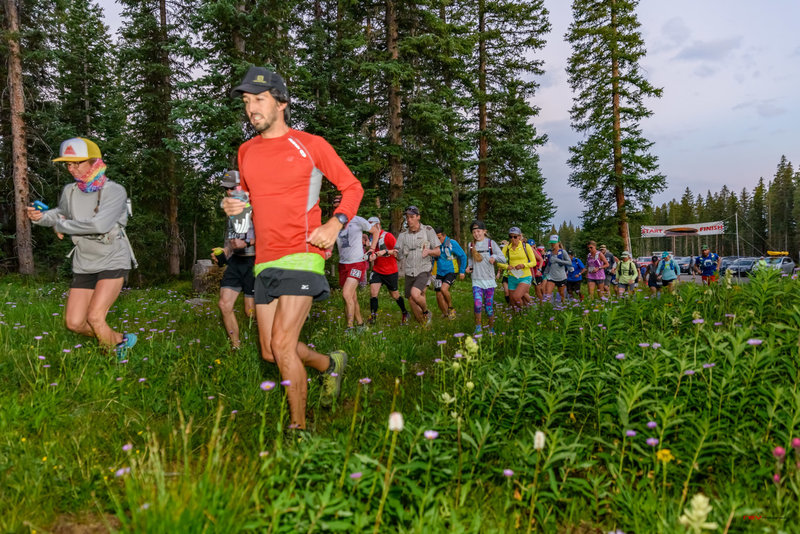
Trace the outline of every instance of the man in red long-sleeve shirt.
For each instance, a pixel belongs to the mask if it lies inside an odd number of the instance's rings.
[[[239,149],[238,158],[242,189],[249,194],[256,236],[255,301],[262,356],[265,360],[277,363],[284,381],[289,381],[288,394],[292,427],[304,430],[307,395],[306,365],[325,374],[322,396],[322,404],[330,404],[339,392],[347,355],[339,350],[327,355],[316,352],[299,340],[300,332],[313,302],[327,298],[330,289],[324,274],[324,260],[341,230],[356,213],[363,195],[363,187],[324,138],[290,128],[287,123],[289,98],[285,83],[279,75],[263,67],[251,67],[240,85],[233,89],[231,96],[242,98],[247,116],[259,135],[244,143]],[[342,199],[332,218],[322,225],[319,194],[323,176],[333,183],[341,193]],[[243,211],[246,201],[228,197],[222,201],[226,215],[235,216]]]

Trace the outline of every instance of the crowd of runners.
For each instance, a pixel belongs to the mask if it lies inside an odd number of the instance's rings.
[[[564,250],[557,235],[551,235],[545,246],[524,237],[519,227],[511,227],[499,243],[490,237],[482,220],[470,223],[471,240],[459,244],[442,229],[425,225],[417,205],[404,209],[405,229],[396,237],[384,229],[379,218],[357,216],[364,189],[326,139],[289,127],[289,94],[282,76],[263,67],[251,67],[230,96],[241,100],[248,119],[258,134],[238,148],[238,171],[227,172],[221,185],[227,190],[221,205],[229,220],[224,246],[213,250],[212,260],[226,267],[221,283],[219,303],[224,325],[234,350],[241,345],[234,307],[239,294],[244,294],[245,314],[256,319],[262,359],[277,365],[287,390],[292,430],[306,429],[307,366],[322,374],[322,405],[330,405],[338,395],[348,356],[338,349],[324,354],[299,339],[313,303],[329,297],[330,289],[325,273],[325,262],[337,247],[339,281],[345,306],[347,326],[353,333],[377,321],[382,286],[398,308],[401,324],[413,319],[425,328],[432,323],[434,313],[426,300],[426,289],[432,286],[442,321],[457,317],[450,288],[470,275],[475,332],[494,333],[495,290],[501,286],[506,303],[517,310],[546,299],[584,299],[583,283],[589,296],[630,293],[641,279],[655,292],[672,287],[680,272],[668,252],[640,270],[626,250],[617,259],[605,246],[590,242],[586,251]],[[87,138],[73,138],[62,143],[58,161],[64,161],[76,182],[65,187],[56,209],[37,201],[27,212],[34,224],[53,227],[59,237],[69,234],[73,242],[73,277],[65,311],[67,329],[95,338],[123,361],[136,343],[136,334],[114,332],[104,320],[136,260],[125,232],[128,215],[126,189],[107,179],[99,147]],[[331,217],[324,222],[319,197],[323,176],[339,191]],[[713,282],[720,261],[706,249],[697,263],[707,284]],[[360,285],[370,285],[369,318],[362,316],[356,293]],[[399,290],[400,272],[404,277],[403,295]]]

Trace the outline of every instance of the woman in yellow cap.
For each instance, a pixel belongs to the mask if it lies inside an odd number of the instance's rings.
[[[136,335],[132,333],[123,334],[115,331],[106,323],[106,315],[118,297],[130,269],[137,264],[124,229],[128,220],[127,194],[123,186],[106,178],[106,168],[99,147],[91,140],[84,138],[71,138],[61,144],[59,157],[52,161],[66,163],[67,169],[76,181],[64,187],[57,208],[43,210],[39,207],[27,207],[27,215],[34,224],[54,228],[60,239],[65,234],[70,235],[75,246],[71,252],[73,276],[65,311],[65,322],[68,329],[80,334],[96,338],[103,345],[114,349],[118,360],[126,359],[128,351],[136,342]]]

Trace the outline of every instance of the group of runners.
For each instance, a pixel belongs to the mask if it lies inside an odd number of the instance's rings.
[[[356,215],[364,192],[360,183],[325,139],[289,127],[289,94],[282,76],[263,67],[251,67],[230,96],[241,100],[248,119],[258,134],[238,148],[238,172],[227,173],[222,184],[227,192],[220,205],[229,218],[225,243],[211,255],[217,263],[227,265],[221,284],[219,306],[233,348],[241,346],[233,306],[240,293],[244,293],[245,313],[256,318],[262,359],[276,364],[287,388],[292,430],[306,429],[307,367],[317,370],[322,377],[322,405],[330,405],[339,394],[348,354],[336,349],[324,355],[299,339],[313,303],[327,298],[331,291],[323,269],[335,245],[339,248],[339,275],[348,328],[365,328],[356,293],[370,268],[370,322],[377,322],[380,290],[384,285],[400,311],[402,324],[411,317],[424,326],[433,320],[424,293],[431,283],[442,318],[452,319],[456,315],[450,289],[455,280],[471,277],[476,332],[494,333],[494,292],[499,280],[509,305],[520,308],[532,303],[531,286],[539,299],[549,298],[557,291],[561,298],[581,298],[580,283],[586,274],[590,294],[608,292],[615,275],[624,289],[630,287],[629,253],[623,253],[618,264],[605,247],[590,243],[586,264],[561,246],[557,235],[550,236],[548,250],[524,238],[519,228],[513,226],[500,244],[488,236],[484,222],[476,220],[470,224],[471,240],[464,248],[442,230],[422,223],[420,208],[411,205],[404,210],[406,228],[396,237],[384,230],[378,217],[363,218]],[[57,207],[51,210],[39,201],[26,211],[35,224],[53,227],[60,238],[66,233],[73,239],[73,276],[65,312],[67,329],[95,338],[123,361],[137,341],[134,333],[116,333],[106,322],[106,314],[116,299],[135,260],[125,229],[128,217],[127,194],[122,186],[106,178],[99,146],[84,137],[63,141],[57,161],[65,161],[76,182],[65,187]],[[319,197],[323,177],[333,183],[339,192],[331,217],[324,222]],[[668,286],[673,266],[667,256],[659,261],[654,274]],[[405,276],[404,295],[399,294],[399,267]]]

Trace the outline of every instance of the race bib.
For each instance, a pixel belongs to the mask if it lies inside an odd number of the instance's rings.
[[[361,278],[362,270],[360,269],[354,268],[350,270],[349,276],[353,278],[359,279]]]

